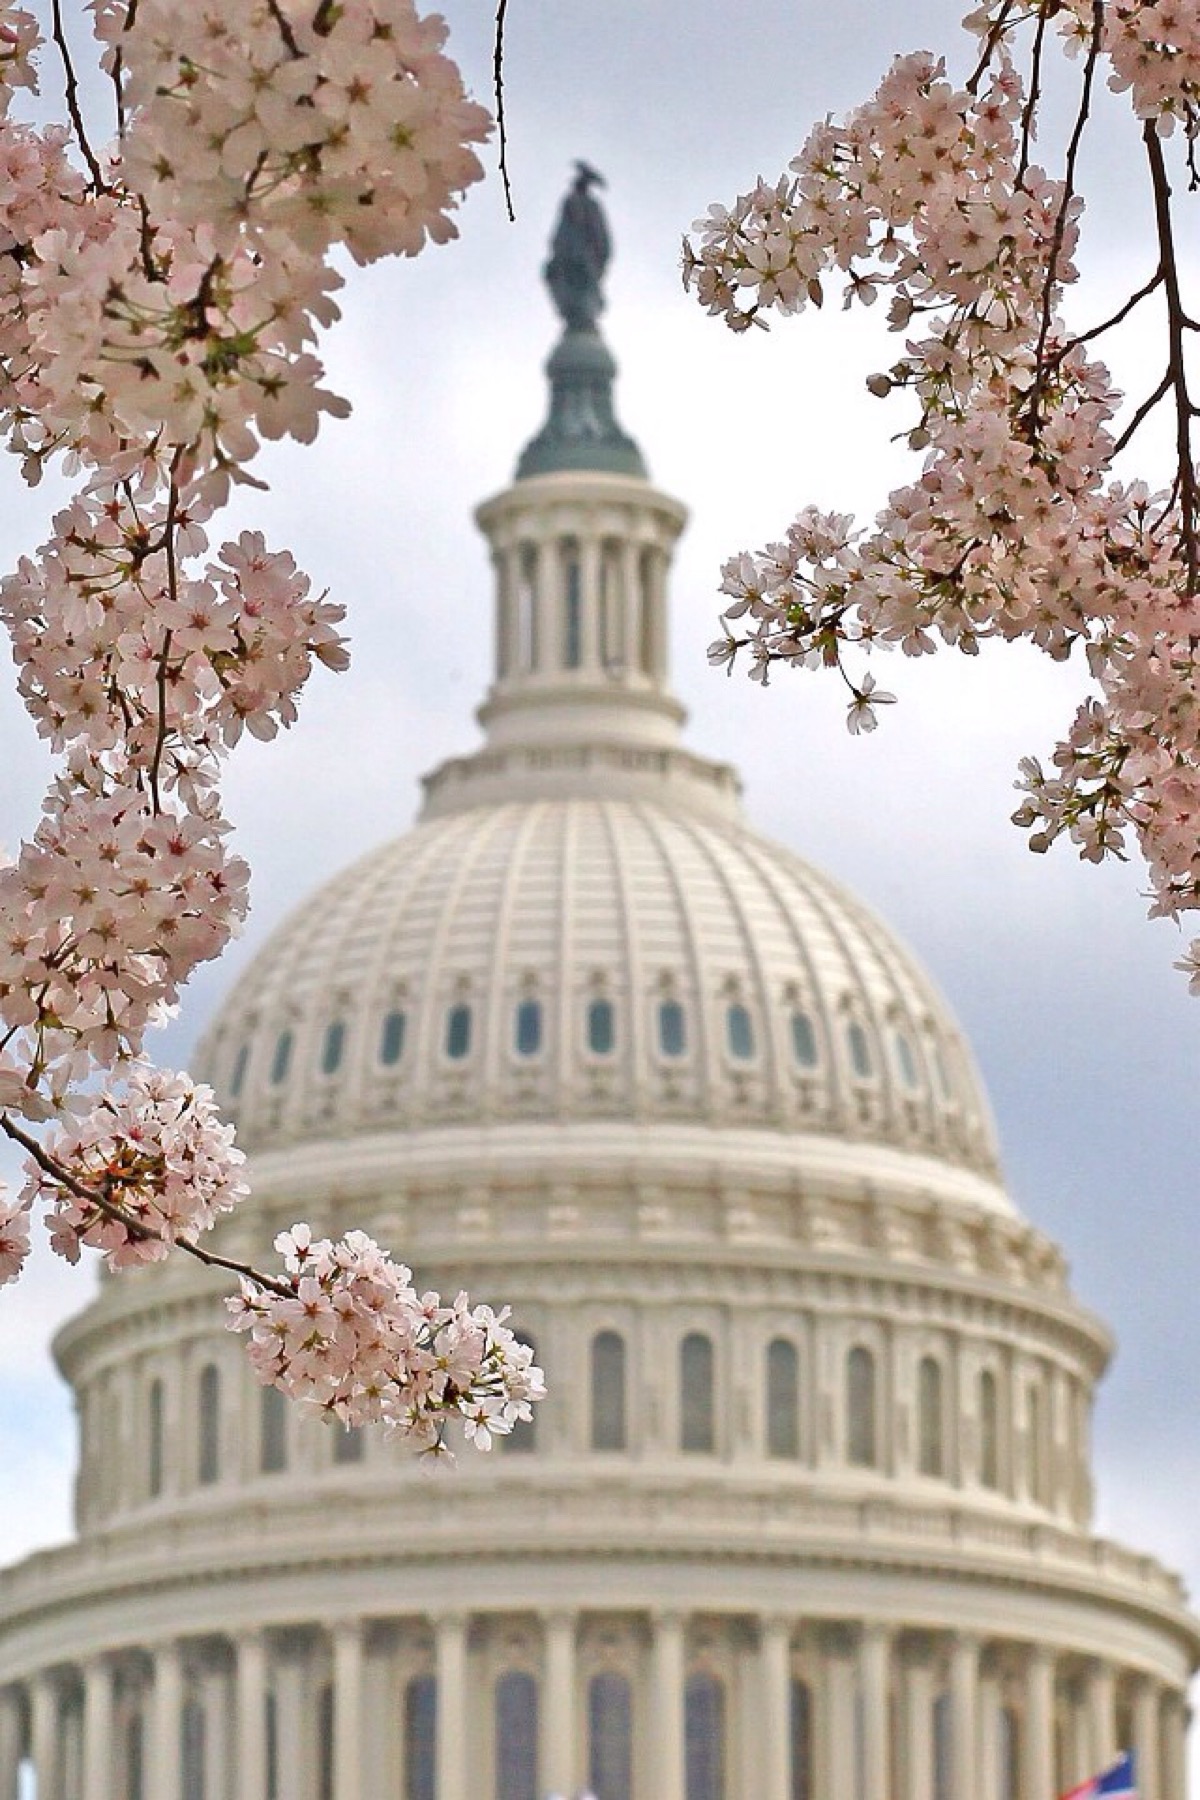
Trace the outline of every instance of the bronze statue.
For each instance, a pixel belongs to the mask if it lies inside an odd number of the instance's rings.
[[[601,281],[610,258],[611,244],[605,213],[590,191],[594,186],[605,186],[603,177],[586,163],[577,160],[575,181],[562,205],[552,241],[550,258],[543,271],[556,307],[568,330],[594,331],[604,304]]]

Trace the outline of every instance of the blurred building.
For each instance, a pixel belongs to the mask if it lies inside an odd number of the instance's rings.
[[[325,1429],[257,1386],[204,1273],[188,1262],[111,1281],[56,1342],[79,1412],[78,1540],[0,1576],[0,1800],[33,1791],[40,1800],[529,1800],[591,1788],[600,1800],[1048,1800],[1134,1746],[1142,1800],[1184,1800],[1185,1688],[1200,1646],[1179,1582],[1152,1559],[1093,1536],[1088,1419],[1111,1340],[1069,1291],[1063,1259],[1005,1193],[985,1094],[954,1017],[910,954],[856,898],[742,821],[736,771],[685,747],[667,668],[667,574],[685,508],[655,487],[612,411],[613,362],[596,326],[607,237],[584,170],[565,210],[549,272],[565,330],[550,362],[551,412],[508,487],[478,510],[496,567],[496,677],[479,714],[485,744],[428,776],[421,822],[302,903],[235,985],[198,1053],[251,1157],[254,1201],[223,1235],[228,1252],[256,1257],[293,1220],[370,1230],[436,1287],[509,1302],[550,1376],[551,1397],[499,1452],[431,1477],[381,1436]]]

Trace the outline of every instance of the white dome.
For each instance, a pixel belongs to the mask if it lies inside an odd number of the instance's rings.
[[[572,798],[480,806],[432,821],[370,855],[320,890],[279,929],[232,992],[203,1042],[197,1063],[255,1152],[310,1138],[525,1120],[685,1121],[804,1139],[813,1134],[925,1154],[990,1178],[997,1158],[986,1102],[963,1038],[926,975],[888,929],[844,890],[788,852],[743,829],[654,801]],[[968,1190],[1004,1208],[992,1182]]]

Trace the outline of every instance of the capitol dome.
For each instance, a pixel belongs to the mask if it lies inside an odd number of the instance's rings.
[[[480,712],[484,744],[432,772],[416,829],[364,858],[295,910],[243,973],[201,1039],[194,1072],[212,1082],[248,1153],[253,1198],[218,1231],[224,1253],[262,1263],[273,1234],[301,1217],[330,1232],[363,1227],[439,1289],[510,1305],[550,1381],[534,1422],[433,1480],[378,1430],[334,1431],[260,1386],[220,1316],[218,1279],[184,1259],[111,1279],[55,1344],[79,1411],[78,1541],[0,1573],[0,1800],[13,1800],[24,1769],[40,1800],[539,1800],[589,1791],[599,1800],[1049,1800],[1133,1750],[1140,1800],[1185,1800],[1186,1686],[1200,1659],[1200,1628],[1173,1573],[1092,1531],[1091,1410],[1112,1341],[1070,1290],[1064,1256],[1008,1198],[984,1090],[959,1026],[915,959],[857,899],[743,821],[736,772],[687,748],[666,665],[667,573],[685,509],[654,486],[612,410],[613,361],[595,325],[606,233],[583,168],[556,234],[550,281],[567,327],[550,361],[551,410],[508,487],[478,510],[495,565],[495,677]]]

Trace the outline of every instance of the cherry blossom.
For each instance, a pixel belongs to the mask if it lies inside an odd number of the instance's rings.
[[[1198,311],[1184,303],[1176,249],[1178,195],[1200,187],[1193,159],[1200,128],[1200,14],[1180,0],[991,0],[968,15],[972,72],[957,86],[944,60],[924,52],[898,58],[869,102],[843,120],[818,123],[785,174],[699,219],[684,250],[684,280],[708,311],[739,332],[820,303],[832,282],[850,307],[886,298],[888,323],[904,344],[893,365],[868,377],[871,394],[909,402],[904,438],[921,463],[914,480],[892,492],[872,527],[807,505],[781,540],[725,564],[723,634],[709,649],[710,662],[731,671],[745,653],[751,678],[764,683],[775,664],[839,670],[850,691],[850,731],[873,730],[884,695],[853,662],[876,651],[926,656],[943,643],[973,655],[985,639],[1028,640],[1059,661],[1078,653],[1094,685],[1046,773],[1034,758],[1021,764],[1017,819],[1038,851],[1065,835],[1091,862],[1139,848],[1151,875],[1153,914],[1176,918],[1200,906],[1200,489],[1187,355]],[[1099,80],[1131,100],[1145,163],[1160,261],[1113,316],[1081,332],[1066,322],[1084,208],[1075,175]],[[1166,324],[1162,378],[1148,395],[1126,404],[1093,348],[1155,301]],[[1067,52],[1076,97],[1074,125],[1057,175],[1036,162],[1037,128],[1054,35]],[[1113,465],[1160,403],[1175,413],[1176,466],[1161,486],[1117,478]],[[1173,181],[1164,146],[1182,125],[1183,181]],[[1181,964],[1199,992],[1200,940]],[[1033,75],[1017,67],[1024,44]]]

